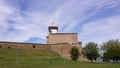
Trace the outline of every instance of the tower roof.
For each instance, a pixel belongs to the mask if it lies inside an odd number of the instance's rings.
[[[51,25],[48,27],[49,33],[57,33],[58,29],[58,27],[54,22],[54,20]]]
[[[50,26],[58,26],[53,22],[55,21],[53,21]]]

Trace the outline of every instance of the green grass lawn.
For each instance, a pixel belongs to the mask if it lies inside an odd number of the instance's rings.
[[[0,68],[120,68],[120,64],[104,63],[97,63],[83,62],[79,61],[77,62],[73,62],[73,61],[61,58],[59,55],[51,51],[47,50],[29,50],[19,49],[18,52],[18,63],[16,63],[16,49],[10,49],[0,48]]]

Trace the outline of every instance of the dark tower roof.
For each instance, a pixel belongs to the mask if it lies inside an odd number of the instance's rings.
[[[49,32],[51,33],[51,29],[56,29],[58,32],[58,27],[53,21],[52,24],[49,26],[48,27]]]

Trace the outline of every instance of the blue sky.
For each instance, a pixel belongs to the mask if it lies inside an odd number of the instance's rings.
[[[48,34],[48,27],[52,22],[53,20],[59,27],[59,32],[70,32],[70,33],[74,32],[78,33],[78,40],[83,42],[83,46],[88,42],[89,42],[93,41],[98,43],[99,44],[110,39],[120,39],[120,0],[0,0],[0,41],[21,42],[27,42],[42,43],[46,43],[45,39]]]

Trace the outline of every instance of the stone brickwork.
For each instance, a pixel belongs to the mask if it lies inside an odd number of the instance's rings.
[[[51,50],[59,54],[62,58],[66,58],[70,59],[70,55],[69,52],[72,47],[72,45],[65,43],[61,44],[59,44],[51,45]]]
[[[74,44],[78,45],[78,37],[77,33],[52,33],[51,35],[50,33],[48,37],[47,35],[47,44],[51,44],[62,43],[68,43],[72,45],[76,45]]]
[[[50,46],[44,45],[46,44],[35,44],[29,43],[25,43],[11,42],[0,42],[0,47],[3,48],[13,48],[26,49],[35,49],[46,50],[50,50]]]
[[[47,36],[47,44],[54,44],[54,45],[51,46],[53,51],[54,51],[60,54],[62,57],[67,57],[67,58],[70,58],[70,55],[69,52],[72,46],[77,46],[79,48],[79,51],[81,53],[82,50],[82,42],[78,42],[78,34],[77,33],[51,33],[51,34],[49,34],[49,36]],[[61,44],[61,43],[66,43],[66,44]],[[55,44],[56,44],[56,45]],[[54,49],[53,49],[54,48]]]
[[[59,54],[61,57],[66,58],[70,58],[70,56],[69,52],[72,46],[72,45],[66,43],[58,44],[48,44],[50,45],[44,44],[39,44],[25,43],[11,42],[0,42],[0,48],[6,48],[11,49],[12,48],[25,49],[33,49],[46,50],[50,50]]]
[[[70,59],[70,55],[69,52],[72,47],[73,46],[67,43],[63,43],[59,44],[61,43],[57,44],[39,44],[25,43],[11,42],[0,42],[0,48],[10,48],[8,49],[13,48],[26,49],[33,49],[46,50],[50,50],[57,53],[63,58],[65,58]],[[80,56],[79,60],[83,60],[84,58],[84,60],[86,59],[82,56]],[[78,47],[80,52],[81,52],[81,47],[79,46],[80,47],[76,46]]]
[[[18,42],[20,43],[16,42],[0,42],[0,48],[12,48],[27,49],[33,49],[46,50],[50,50],[55,52],[59,54],[61,57],[70,59],[70,55],[69,52],[72,47],[73,46],[77,46],[79,49],[80,54],[82,50],[82,42],[79,42],[78,39],[78,34],[76,33],[57,33],[58,29],[58,26],[54,25],[54,22],[52,25],[48,27],[49,31],[49,34],[46,38],[47,44],[40,44],[26,43],[22,43]],[[84,57],[82,56],[80,56],[79,60],[84,59]]]
[[[51,44],[49,45],[54,44],[51,46],[51,50],[56,52],[61,56],[65,58],[70,58],[70,56],[69,52],[72,46],[77,46],[79,49],[80,54],[82,50],[82,42],[79,42],[78,39],[78,33],[60,33],[56,32],[58,31],[58,26],[56,25],[55,24],[53,21],[52,26],[51,24],[48,28],[49,33],[47,37],[46,38],[47,44]],[[67,44],[62,44],[65,43]]]

